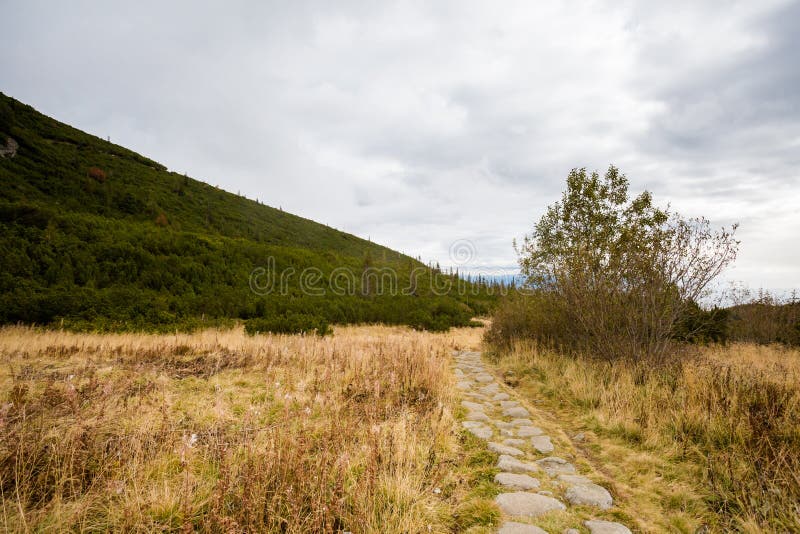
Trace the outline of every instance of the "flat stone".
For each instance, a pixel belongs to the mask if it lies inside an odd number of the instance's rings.
[[[509,455],[501,454],[496,467],[501,471],[516,473],[538,472],[541,469],[535,464],[519,460]]]
[[[486,440],[490,439],[493,435],[493,431],[487,426],[482,426],[478,427],[470,428],[467,430],[476,437],[480,439]]]
[[[538,436],[543,434],[542,429],[534,426],[527,425],[523,426],[519,426],[516,431],[517,436],[521,437],[525,437]]]
[[[510,521],[505,521],[498,531],[498,534],[547,534],[546,531],[534,525]]]
[[[460,404],[471,411],[484,411],[486,407],[483,404],[464,400]]]
[[[520,405],[518,401],[512,401],[509,400],[505,401],[501,401],[500,404],[503,409],[516,407]]]
[[[469,421],[489,421],[489,417],[484,413],[480,411],[472,411],[466,415],[465,419]]]
[[[595,506],[604,510],[611,508],[613,504],[613,499],[609,492],[604,487],[592,483],[586,484],[574,485],[568,488],[564,495],[566,500],[574,505],[582,505]]]
[[[486,373],[482,373],[475,376],[475,380],[479,382],[484,383],[492,382],[495,379],[489,374]]]
[[[559,482],[560,482],[567,486],[583,484],[592,484],[593,482],[588,478],[584,476],[580,475],[560,474],[557,478]]]
[[[472,386],[472,382],[470,381],[460,381],[456,384],[456,388],[460,389],[461,390],[467,390],[471,388]]]
[[[461,426],[468,429],[472,428],[476,428],[486,426],[484,422],[478,421],[463,421]]]
[[[506,393],[502,392],[497,394],[492,398],[492,400],[497,401],[502,401],[510,399],[510,396]]]
[[[511,424],[515,426],[532,426],[533,422],[528,418],[518,418],[513,420],[512,419]]]
[[[531,445],[539,452],[545,454],[550,453],[554,451],[554,447],[551,441],[549,436],[543,435],[538,435],[530,438]]]
[[[549,476],[556,476],[559,474],[570,474],[575,473],[575,466],[560,457],[551,456],[536,461],[536,464],[542,468]]]
[[[590,520],[583,523],[589,529],[591,534],[632,534],[630,529],[619,523],[599,520]]]
[[[488,442],[488,449],[493,452],[504,455],[519,456],[524,455],[523,451],[514,447],[505,445],[501,443],[493,442]]]
[[[509,446],[516,447],[520,447],[525,446],[527,442],[525,440],[516,438],[511,438],[507,439],[504,439],[502,443]]]
[[[563,534],[581,534],[579,530],[577,529],[571,528],[569,528],[564,530]]]
[[[495,394],[499,392],[499,385],[496,383],[492,383],[485,386],[481,387],[479,391],[484,394],[487,395],[491,395]]]
[[[502,493],[495,498],[495,502],[502,511],[511,516],[517,516],[536,517],[554,510],[565,510],[566,506],[558,500],[551,497],[525,492]]]
[[[502,421],[493,421],[493,424],[497,427],[503,429],[510,429],[514,426],[510,423]]]
[[[514,435],[513,431],[509,429],[500,429],[500,432],[501,436],[506,437],[512,438]]]
[[[503,410],[503,415],[507,417],[519,418],[528,417],[530,414],[527,409],[520,406],[514,407]]]
[[[460,377],[464,376],[464,372],[459,368],[457,368],[454,370],[454,374],[459,377]]]
[[[502,472],[495,475],[494,482],[508,488],[520,490],[530,490],[539,488],[540,484],[539,480],[528,475],[504,472]]]

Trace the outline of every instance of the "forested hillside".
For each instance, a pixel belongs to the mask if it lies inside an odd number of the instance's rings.
[[[435,329],[467,324],[472,316],[485,312],[494,300],[486,286],[460,281],[393,250],[169,171],[164,166],[124,148],[62,124],[0,93],[0,146],[7,147],[0,162],[0,323],[60,324],[73,328],[168,330],[248,318],[267,329],[298,330],[298,325],[379,321]],[[287,275],[284,286],[271,291],[251,290],[252,272],[259,267]],[[299,276],[307,267],[320,270],[305,279],[302,291]],[[390,284],[385,276],[389,269],[396,274]]]

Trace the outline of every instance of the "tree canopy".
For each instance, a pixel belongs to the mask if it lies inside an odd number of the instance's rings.
[[[705,218],[686,219],[668,209],[655,206],[648,190],[630,198],[628,178],[612,165],[604,175],[575,168],[569,174],[561,201],[552,204],[517,249],[522,273],[527,276],[529,285],[564,319],[560,333],[550,332],[561,342],[606,358],[622,356],[636,358],[660,357],[665,354],[678,320],[702,298],[710,283],[736,256],[739,242],[734,239],[735,227],[713,231]]]

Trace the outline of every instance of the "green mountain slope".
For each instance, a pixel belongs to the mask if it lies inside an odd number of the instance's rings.
[[[402,323],[434,328],[467,323],[472,315],[485,312],[493,300],[487,288],[441,274],[398,252],[166,170],[164,166],[124,148],[85,133],[36,112],[33,108],[0,93],[0,145],[17,151],[0,158],[0,322],[59,323],[73,328],[156,329],[184,328],[234,319],[259,319],[266,329],[292,329],[303,324],[374,322]],[[251,278],[260,266],[278,274],[272,291],[265,289],[267,275]],[[257,292],[250,287],[255,279]]]

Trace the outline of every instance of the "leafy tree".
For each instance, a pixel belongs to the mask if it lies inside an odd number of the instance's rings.
[[[522,272],[539,295],[538,302],[544,302],[561,320],[544,335],[551,341],[607,359],[619,357],[638,359],[662,358],[667,354],[675,325],[705,293],[709,283],[735,258],[739,243],[734,238],[735,228],[712,231],[706,219],[688,219],[653,205],[651,194],[646,191],[633,198],[629,198],[627,178],[611,165],[604,176],[573,168],[567,179],[567,188],[560,201],[552,205],[517,249]]]

